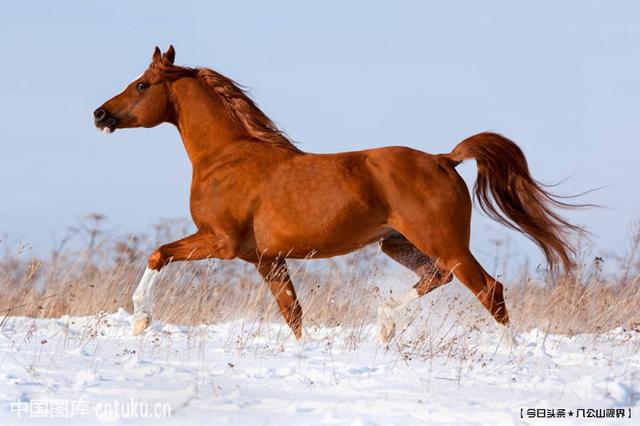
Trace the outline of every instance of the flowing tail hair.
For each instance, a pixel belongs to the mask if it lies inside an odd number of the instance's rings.
[[[568,240],[572,233],[584,231],[581,227],[571,224],[554,212],[554,208],[573,208],[582,206],[563,202],[555,195],[544,189],[544,185],[533,179],[529,171],[527,161],[521,149],[512,141],[496,133],[484,132],[465,139],[454,148],[451,153],[442,155],[450,160],[454,167],[467,159],[475,159],[477,163],[478,176],[474,186],[474,196],[485,213],[498,222],[525,235],[535,242],[543,251],[551,271],[556,271],[559,264],[563,266],[568,273],[574,265],[575,250]]]

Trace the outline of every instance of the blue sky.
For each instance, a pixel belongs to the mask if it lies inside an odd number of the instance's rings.
[[[90,113],[148,66],[154,45],[175,45],[178,64],[211,67],[248,86],[256,102],[308,152],[334,152],[389,145],[407,145],[429,152],[448,152],[462,139],[481,130],[496,130],[515,140],[525,150],[534,176],[547,183],[569,178],[557,190],[567,194],[605,185],[605,189],[582,199],[608,208],[566,214],[573,221],[587,225],[601,251],[621,251],[629,223],[638,207],[640,108],[640,3],[629,1],[512,2],[508,1],[404,2],[252,2],[41,2],[6,2],[0,11],[0,35],[3,42],[0,69],[0,232],[7,232],[13,241],[21,239],[42,250],[52,244],[52,233],[59,234],[78,217],[95,211],[107,214],[113,229],[139,231],[163,217],[188,217],[189,163],[174,127],[120,131],[107,137],[94,130]],[[475,213],[472,231],[472,248],[484,264],[490,263],[493,238],[511,236],[515,259],[540,259],[534,245]],[[458,167],[469,184],[476,178],[473,162]]]

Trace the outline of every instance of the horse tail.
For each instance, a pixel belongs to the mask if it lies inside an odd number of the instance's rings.
[[[542,250],[552,271],[561,263],[568,273],[574,265],[575,250],[569,242],[570,235],[575,232],[582,231],[582,228],[569,223],[555,212],[554,208],[571,208],[579,206],[560,201],[559,197],[545,190],[544,185],[532,178],[528,168],[527,161],[521,149],[512,141],[496,133],[484,132],[465,139],[454,148],[451,153],[441,155],[450,161],[454,167],[467,159],[475,159],[477,163],[478,176],[474,186],[474,196],[483,211],[494,220],[524,234],[536,243]]]

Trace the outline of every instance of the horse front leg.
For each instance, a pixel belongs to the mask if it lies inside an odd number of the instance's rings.
[[[263,259],[255,265],[258,270],[268,285],[278,304],[281,313],[287,324],[292,330],[298,341],[302,335],[302,310],[297,298],[295,290],[284,259],[267,260]]]
[[[194,234],[169,244],[162,246],[155,250],[148,260],[147,267],[132,297],[134,306],[133,325],[133,335],[136,336],[143,332],[150,324],[153,311],[153,290],[159,274],[160,270],[170,262],[190,260],[199,260],[211,258],[230,259],[235,258],[237,254],[237,246],[236,241],[228,237],[222,237],[207,231],[199,231]]]

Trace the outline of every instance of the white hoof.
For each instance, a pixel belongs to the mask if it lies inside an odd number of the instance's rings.
[[[151,320],[151,315],[145,312],[138,312],[134,313],[133,320],[132,332],[133,336],[137,336],[141,334],[150,324]]]
[[[503,332],[502,338],[501,339],[506,341],[512,348],[515,348],[518,344],[517,340],[516,339],[516,334],[513,326],[510,322],[506,325],[496,323]]]
[[[396,326],[395,322],[390,314],[387,309],[381,306],[378,311],[378,330],[379,336],[381,343],[386,345],[392,338],[395,334],[395,330]]]

